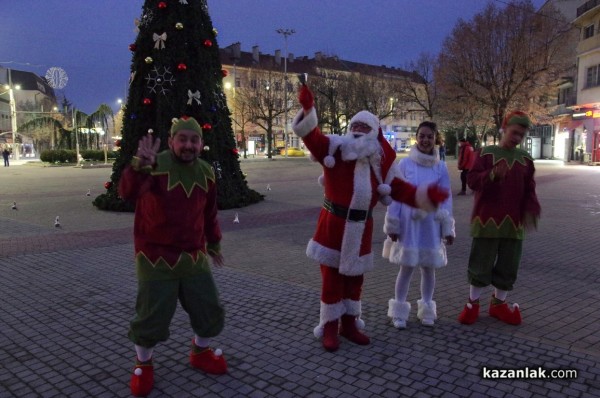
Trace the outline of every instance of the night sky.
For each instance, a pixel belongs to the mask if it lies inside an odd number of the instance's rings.
[[[436,54],[459,19],[469,20],[486,6],[488,0],[207,0],[213,24],[218,32],[217,42],[222,48],[239,40],[243,51],[251,51],[253,45],[258,45],[262,53],[272,54],[277,49],[285,50],[284,37],[275,31],[279,28],[292,28],[297,32],[288,38],[288,51],[296,56],[306,55],[312,57],[318,51],[348,60],[379,65],[402,67],[423,52]],[[66,71],[69,80],[65,88],[56,92],[59,97],[65,95],[78,108],[87,113],[93,112],[102,103],[110,104],[116,111],[118,98],[125,100],[131,57],[128,45],[135,40],[134,19],[140,17],[143,0],[0,0],[2,19],[0,26],[0,65],[7,68],[30,71],[43,76],[50,67],[60,67]],[[506,0],[489,0],[501,7],[505,7]],[[539,8],[546,0],[534,0],[533,5]]]

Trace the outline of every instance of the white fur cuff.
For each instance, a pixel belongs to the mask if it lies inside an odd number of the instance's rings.
[[[317,127],[318,121],[315,108],[313,107],[310,111],[308,115],[304,116],[304,111],[300,110],[294,118],[292,127],[294,132],[300,137],[304,137]]]

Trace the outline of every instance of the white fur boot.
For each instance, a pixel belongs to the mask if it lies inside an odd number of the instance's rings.
[[[436,306],[436,302],[432,300],[433,301],[426,302],[421,299],[417,301],[418,307],[417,317],[420,319],[422,324],[426,326],[433,326],[434,322],[437,318]]]
[[[394,326],[399,329],[406,329],[406,322],[408,319],[411,308],[411,304],[407,301],[401,302],[394,299],[390,299],[389,302],[388,313],[388,317],[392,318],[392,322]]]

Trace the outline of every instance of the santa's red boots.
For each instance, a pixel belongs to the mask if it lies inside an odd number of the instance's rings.
[[[145,397],[150,394],[153,387],[154,381],[153,366],[151,358],[149,361],[144,362],[140,362],[136,360],[136,364],[134,368],[130,383],[130,387],[132,395],[139,397]]]
[[[328,352],[333,352],[338,350],[340,344],[338,335],[339,329],[339,320],[336,320],[325,323],[323,327],[322,345]]]
[[[219,375],[227,373],[227,365],[220,349],[214,351],[209,348],[199,348],[192,339],[192,349],[190,355],[190,363],[192,367],[202,370],[207,373],[212,374]]]
[[[354,343],[360,345],[368,345],[370,342],[370,338],[358,329],[356,323],[356,316],[346,314],[342,316],[342,326],[339,334]]]

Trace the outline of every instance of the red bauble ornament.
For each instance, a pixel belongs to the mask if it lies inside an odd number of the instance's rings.
[[[115,142],[115,146],[117,147],[121,147],[121,140],[116,140]]]
[[[150,105],[152,102],[152,100],[148,98],[144,98],[143,100],[143,104],[146,105]]]
[[[158,8],[161,9],[166,9],[167,7],[167,3],[163,1],[162,1],[158,3]]]
[[[222,71],[222,75],[223,77],[227,77],[228,75],[228,71],[224,69]]]
[[[133,43],[129,45],[129,50],[133,52],[136,51],[137,47],[135,43]]]
[[[235,149],[232,149],[232,151],[235,155],[239,155],[239,150],[237,148],[233,148]]]
[[[206,39],[204,42],[204,46],[207,47],[211,47],[213,43],[212,42],[210,39]]]
[[[111,188],[112,186],[112,182],[110,181],[108,181],[104,183],[105,190],[106,188],[107,190]]]
[[[202,129],[204,130],[208,130],[212,129],[212,125],[209,123],[205,123],[202,125]]]
[[[179,65],[178,63],[177,69],[181,71],[185,71],[187,69],[187,65],[184,63],[180,63]]]

